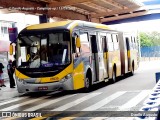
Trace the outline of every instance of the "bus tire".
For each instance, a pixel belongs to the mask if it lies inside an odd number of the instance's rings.
[[[116,67],[114,65],[113,69],[111,82],[112,84],[116,82]]]
[[[132,77],[134,74],[134,62],[132,62],[132,68],[130,74]]]
[[[84,91],[86,92],[90,92],[91,88],[91,72],[88,71],[85,79],[85,86]]]

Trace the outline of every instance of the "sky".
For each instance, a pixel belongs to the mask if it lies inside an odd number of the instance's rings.
[[[160,19],[155,19],[157,20],[152,20],[137,22],[128,23],[124,23],[116,25],[111,25],[109,26],[113,28],[113,29],[125,31],[142,31],[146,32],[155,31],[159,31],[160,33]],[[146,5],[149,10],[150,8],[150,13],[160,13],[160,0],[137,0],[139,1]]]
[[[110,25],[110,27],[117,30],[128,31],[130,32],[135,31],[149,32],[152,31],[159,31],[160,33],[160,19],[156,20],[151,20],[138,22],[126,23],[118,24],[114,25]]]

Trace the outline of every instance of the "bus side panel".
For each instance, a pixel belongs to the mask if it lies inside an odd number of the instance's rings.
[[[112,57],[113,55],[111,51],[108,51],[107,55],[108,61],[108,72],[110,80],[112,77],[113,66],[112,65]]]
[[[135,48],[135,58],[134,56],[135,62],[134,61],[135,66],[135,70],[138,69],[139,65],[139,44],[135,36],[134,46]]]
[[[134,55],[135,57],[134,52],[134,50],[130,50],[130,54],[129,52],[130,56],[130,62],[129,71],[133,70],[132,69],[132,63],[134,60]]]
[[[121,74],[121,66],[120,55],[120,51],[118,50],[116,51],[115,51],[111,54],[113,54],[112,61],[112,71],[113,69],[114,63],[116,66],[116,76],[120,76]]]
[[[73,86],[74,90],[76,90],[84,87],[85,86],[84,82],[85,84],[84,79],[85,79],[84,72],[84,63],[82,62],[74,69],[73,74]]]
[[[104,76],[104,78],[108,78],[109,76],[108,70],[109,72],[108,68],[109,70],[108,63],[108,59],[107,55],[108,57],[108,52],[104,52],[103,54],[104,56],[103,60],[104,62],[104,67],[106,72]]]
[[[134,62],[134,70],[138,69],[137,61],[137,57],[138,55],[137,50],[132,50],[130,51],[131,57],[131,62],[135,61]],[[132,64],[131,63],[131,65],[132,65]]]
[[[127,53],[127,49],[125,52],[125,73],[128,73],[128,62]]]
[[[126,48],[128,49],[127,52],[127,56],[128,60],[127,58],[128,64],[128,71],[126,72],[128,72],[132,71],[133,67],[132,69],[133,66],[135,71],[138,67],[138,48],[137,50],[138,45],[137,40],[134,38],[136,38],[134,34],[124,34],[124,39],[126,43]],[[134,65],[134,66],[131,65],[135,64]]]
[[[135,70],[139,69],[138,68],[138,56],[137,58],[138,54],[138,50],[135,50]]]
[[[120,55],[120,51],[111,51],[109,52],[108,53],[108,62],[109,66],[108,64],[109,68],[109,72],[108,70],[109,76],[110,80],[112,78],[112,74],[114,65],[116,65],[116,76],[120,76],[121,74],[121,68]]]
[[[120,54],[120,50],[118,50],[117,52],[116,50],[117,60],[116,64],[117,70],[116,72],[118,73],[115,75],[120,76],[121,74],[121,61]]]

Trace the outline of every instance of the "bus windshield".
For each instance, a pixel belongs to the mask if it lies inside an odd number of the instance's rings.
[[[48,33],[46,34],[42,33],[31,35],[32,34],[26,35],[21,34],[18,39],[17,50],[17,62],[18,68],[38,68],[42,67],[44,68],[48,67],[52,67],[60,65],[66,65],[70,63],[71,56],[70,55],[70,42],[69,38],[66,37],[66,34],[58,32],[59,33]]]

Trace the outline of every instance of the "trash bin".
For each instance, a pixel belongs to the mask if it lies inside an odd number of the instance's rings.
[[[157,72],[156,75],[156,83],[159,81],[160,77],[160,72]]]

